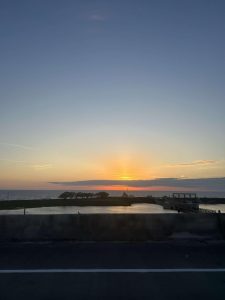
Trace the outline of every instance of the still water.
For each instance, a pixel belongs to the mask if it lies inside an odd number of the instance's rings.
[[[204,209],[213,210],[217,212],[220,210],[221,213],[225,213],[225,204],[200,204],[199,207]]]
[[[26,209],[26,214],[79,214],[77,213],[84,214],[108,214],[123,213],[127,214],[132,213],[178,213],[173,210],[164,210],[162,206],[153,204],[134,204],[130,206],[92,206],[82,207],[76,206],[54,207],[29,208]],[[0,210],[0,214],[24,214],[24,209],[18,209],[16,210]]]
[[[40,215],[49,214],[79,214],[77,213],[84,214],[111,214],[122,213],[126,214],[133,213],[141,213],[139,214],[146,213],[178,213],[174,210],[165,210],[162,206],[154,204],[146,204],[133,204],[130,206],[88,206],[84,207],[76,206],[49,207],[31,208],[26,208],[26,214],[32,215],[36,215],[42,214]],[[198,207],[209,210],[213,210],[218,212],[220,209],[221,213],[225,213],[225,204],[202,204]],[[16,209],[14,210],[0,210],[0,215],[20,214],[24,214],[24,209]]]

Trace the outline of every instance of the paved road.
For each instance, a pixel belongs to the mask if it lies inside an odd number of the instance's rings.
[[[225,243],[176,242],[166,243],[70,243],[66,243],[0,244],[0,300],[17,299],[105,299],[183,299],[225,299],[225,272],[216,272],[225,268]],[[215,272],[196,272],[200,268],[215,269]],[[157,273],[152,269],[166,269],[166,272]],[[1,272],[1,270],[14,270],[7,274]],[[76,271],[70,273],[64,272],[72,269]],[[23,273],[28,271],[32,269],[32,273]],[[145,269],[146,273],[139,269]],[[76,272],[79,270],[86,273]],[[16,271],[21,273],[13,273]]]

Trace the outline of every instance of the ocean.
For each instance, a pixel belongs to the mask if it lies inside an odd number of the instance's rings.
[[[39,199],[43,199],[50,198],[48,199],[58,198],[58,197],[61,193],[65,191],[66,190],[0,190],[0,200],[20,200]],[[128,195],[139,196],[146,196],[150,195],[158,197],[167,196],[171,195],[174,192],[170,191],[131,191],[127,190],[121,191],[122,190],[118,191],[112,190],[114,191],[106,191],[112,196],[120,196],[125,191]],[[225,198],[225,191],[221,192],[217,192],[213,191],[209,192],[201,191],[203,192],[197,192],[197,196],[200,197],[208,197]],[[94,190],[92,191],[88,190],[90,191],[81,191],[84,192],[91,192],[95,193],[98,191]],[[72,190],[75,192],[77,191]]]

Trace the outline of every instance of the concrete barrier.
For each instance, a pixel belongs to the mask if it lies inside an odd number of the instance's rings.
[[[181,237],[195,237],[219,239],[224,238],[225,228],[225,214],[198,214],[183,213],[179,214],[97,214],[63,215],[4,215],[0,216],[0,241],[22,241],[55,240],[99,241],[134,241],[163,240]]]

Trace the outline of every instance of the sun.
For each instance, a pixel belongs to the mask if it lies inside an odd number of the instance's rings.
[[[134,179],[130,176],[120,176],[120,180],[131,180]]]

